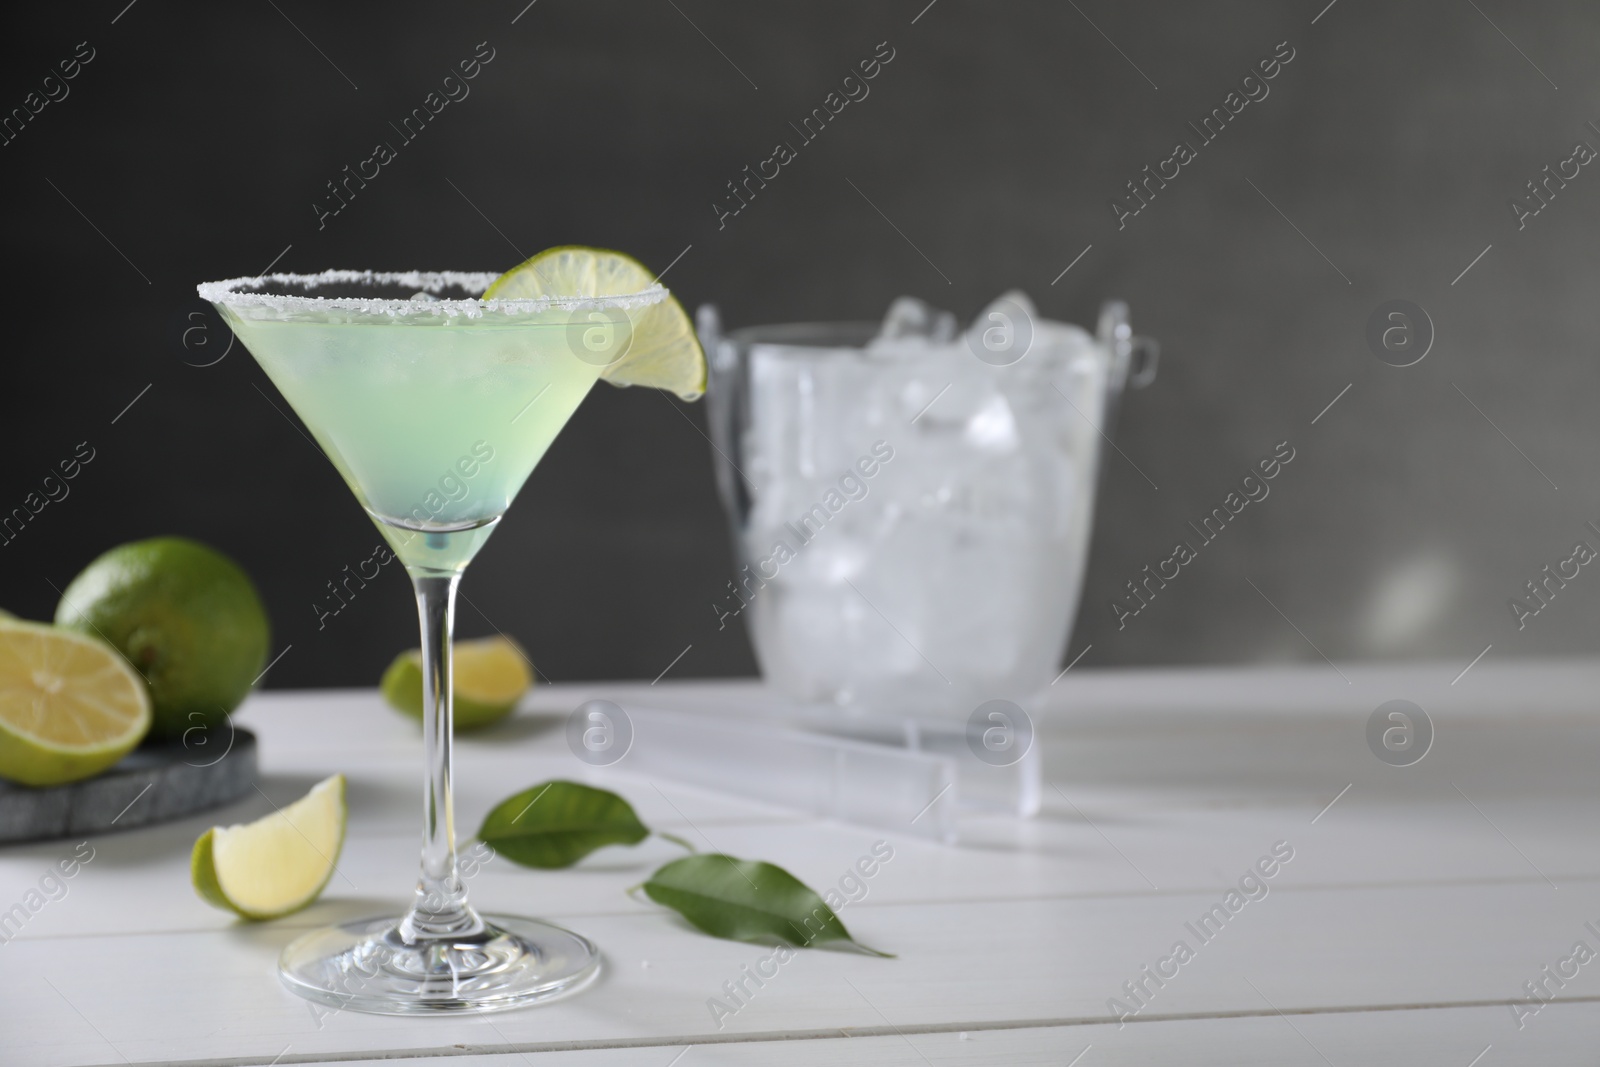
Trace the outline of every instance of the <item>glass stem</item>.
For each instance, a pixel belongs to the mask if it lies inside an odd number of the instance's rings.
[[[424,825],[421,855],[421,872],[412,909],[401,922],[400,934],[407,943],[429,939],[468,937],[483,932],[483,922],[467,902],[467,891],[458,873],[452,798],[452,640],[455,597],[460,574],[418,569],[411,572],[419,612],[423,685],[423,729],[425,754]]]

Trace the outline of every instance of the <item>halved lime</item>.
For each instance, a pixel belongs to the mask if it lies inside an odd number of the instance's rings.
[[[631,343],[624,354],[601,372],[601,377],[617,385],[638,385],[669,390],[686,400],[698,399],[706,390],[707,364],[690,319],[681,304],[669,293],[661,301],[628,311],[632,329]],[[500,276],[484,294],[485,298],[519,299],[627,296],[644,292],[657,284],[656,276],[634,258],[618,252],[581,246],[558,246],[545,250]]]
[[[453,690],[454,726],[460,730],[471,730],[495,722],[509,714],[534,681],[526,656],[514,642],[504,636],[453,643]],[[420,650],[410,650],[399,655],[385,672],[380,684],[381,693],[392,707],[419,721],[423,714],[423,682]]]
[[[98,639],[58,628],[9,618],[0,629],[0,776],[31,786],[49,786],[87,778],[115,764],[144,738],[152,722],[150,697],[144,681],[114,649]]]
[[[338,773],[314,786],[305,797],[252,823],[208,829],[196,842],[191,857],[191,878],[196,891],[207,902],[253,921],[280,918],[306,907],[316,899],[331,878],[343,845],[347,821],[346,779]]]

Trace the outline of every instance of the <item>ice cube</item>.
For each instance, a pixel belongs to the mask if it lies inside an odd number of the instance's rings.
[[[1033,347],[1037,328],[1037,312],[1030,298],[1020,290],[1010,290],[993,301],[979,313],[965,334],[966,345],[978,359],[992,366],[1009,366],[1022,360]]]
[[[1009,454],[1019,447],[1020,435],[1011,407],[1003,395],[993,394],[967,421],[963,435],[966,442],[978,451],[998,454]]]
[[[892,302],[874,341],[894,341],[914,338],[927,340],[933,343],[946,343],[956,334],[956,320],[952,313],[940,310],[915,297],[903,296]]]

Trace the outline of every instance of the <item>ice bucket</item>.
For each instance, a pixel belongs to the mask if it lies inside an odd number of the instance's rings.
[[[966,332],[957,331],[953,317],[904,297],[882,323],[812,323],[751,327],[724,333],[715,306],[700,307],[697,325],[710,363],[709,411],[719,490],[731,520],[736,570],[715,610],[721,627],[746,622],[765,680],[787,698],[880,716],[960,717],[997,698],[1027,707],[1060,671],[1077,607],[1090,537],[1097,477],[1121,391],[1153,380],[1158,352],[1154,342],[1132,335],[1125,303],[1104,304],[1096,333],[1039,317],[1023,294],[1011,293],[989,306]]]

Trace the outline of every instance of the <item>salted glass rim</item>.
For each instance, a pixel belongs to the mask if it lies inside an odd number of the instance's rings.
[[[601,296],[552,296],[533,298],[456,298],[423,300],[380,297],[325,296],[259,292],[268,285],[314,290],[323,285],[390,285],[432,295],[451,288],[469,292],[484,292],[502,272],[462,271],[384,271],[328,269],[315,274],[277,273],[199,283],[197,294],[209,303],[256,315],[291,318],[334,311],[401,319],[429,316],[481,318],[488,316],[518,316],[555,310],[632,310],[665,301],[670,291],[658,283],[636,293]]]

